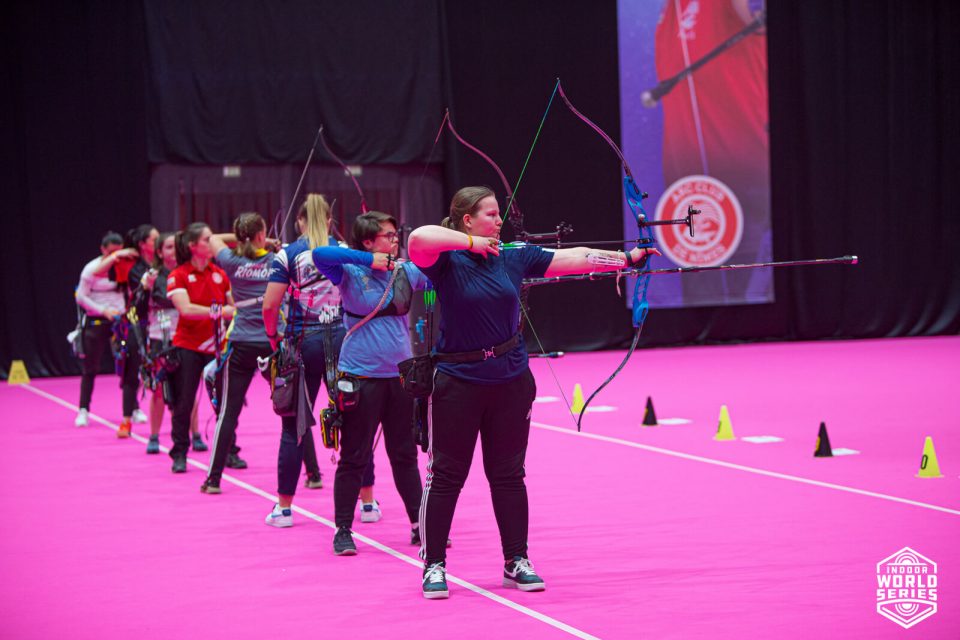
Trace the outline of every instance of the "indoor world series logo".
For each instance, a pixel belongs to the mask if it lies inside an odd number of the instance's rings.
[[[877,612],[906,629],[935,614],[938,606],[938,580],[936,563],[908,547],[905,547],[877,564]]]

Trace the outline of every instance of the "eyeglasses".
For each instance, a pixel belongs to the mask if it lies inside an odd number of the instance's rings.
[[[391,241],[398,241],[400,237],[400,234],[396,232],[389,232],[383,233],[376,234],[376,237],[384,237]]]

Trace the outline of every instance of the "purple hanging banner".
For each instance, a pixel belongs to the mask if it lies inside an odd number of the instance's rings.
[[[766,262],[772,260],[770,209],[767,56],[763,3],[756,0],[619,0],[618,11],[622,147],[640,188],[650,194],[644,205],[651,220],[684,218],[690,205],[703,213],[695,217],[695,235],[691,238],[684,226],[659,226],[654,229],[662,256],[652,266],[710,266],[731,263]],[[689,274],[656,279],[650,285],[648,296],[651,306],[672,307],[767,303],[774,301],[772,269]],[[636,224],[628,209],[624,210],[625,237],[636,236]]]

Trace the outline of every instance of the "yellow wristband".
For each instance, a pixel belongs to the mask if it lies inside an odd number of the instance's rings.
[[[468,249],[472,249],[473,245],[473,239],[472,235],[468,235],[469,244]]]

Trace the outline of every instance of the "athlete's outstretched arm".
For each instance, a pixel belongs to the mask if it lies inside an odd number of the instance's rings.
[[[570,248],[553,250],[553,258],[544,276],[549,277],[596,272],[614,271],[641,265],[646,258],[651,255],[661,255],[657,248],[634,248],[630,252],[614,251],[607,251],[583,247]]]
[[[428,267],[434,264],[442,252],[453,250],[468,250],[483,256],[499,254],[499,247],[497,238],[477,236],[472,236],[462,232],[436,225],[427,225],[415,229],[411,234],[408,241],[408,253],[411,259],[418,267]]]

